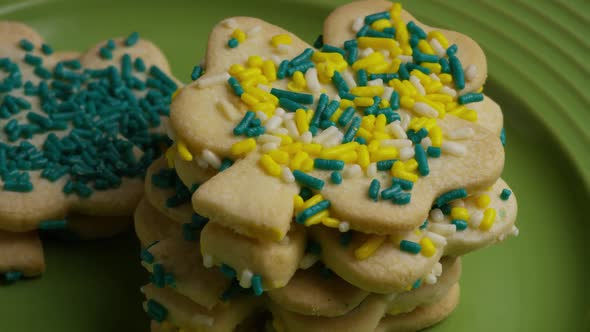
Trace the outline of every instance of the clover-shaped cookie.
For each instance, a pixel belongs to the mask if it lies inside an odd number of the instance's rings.
[[[1,186],[0,198],[0,229],[20,232],[60,225],[71,213],[99,216],[130,216],[142,195],[142,176],[146,168],[158,155],[167,142],[164,128],[171,96],[178,86],[176,80],[170,77],[168,63],[158,48],[135,33],[126,38],[119,38],[102,42],[78,58],[64,60],[31,29],[23,24],[11,22],[0,22],[0,65],[2,72],[0,87],[0,123],[2,127],[0,153]]]

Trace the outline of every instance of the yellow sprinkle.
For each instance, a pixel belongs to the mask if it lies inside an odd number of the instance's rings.
[[[405,80],[401,83],[408,89],[409,93],[409,96],[416,97],[414,96],[419,95],[418,92],[417,88],[409,81],[407,80]]]
[[[305,226],[312,226],[321,223],[323,219],[329,216],[329,212],[328,210],[324,210],[312,216],[305,221]]]
[[[394,79],[389,82],[390,86],[394,87],[395,90],[399,92],[400,96],[409,96],[412,94],[412,90],[406,85],[402,83],[403,82],[398,79]]]
[[[353,107],[354,106],[354,102],[350,100],[346,99],[342,99],[340,102],[340,108],[344,110],[345,109],[349,107]]]
[[[369,153],[368,148],[366,145],[360,145],[358,151],[358,159],[357,161],[359,165],[363,168],[365,168],[369,166],[370,162],[371,162]]]
[[[280,164],[287,164],[289,160],[289,155],[286,151],[278,150],[271,150],[273,151],[269,151],[268,154],[274,161]]]
[[[240,73],[246,69],[243,65],[239,64],[235,64],[231,65],[229,70],[229,74],[233,76],[237,76]]]
[[[304,159],[304,160],[301,165],[301,171],[305,172],[309,172],[313,170],[314,168],[314,161],[313,159],[308,157],[309,158]]]
[[[175,91],[173,94],[172,93],[171,100],[174,100],[176,96],[180,93],[181,89],[180,88],[176,90]]]
[[[406,167],[404,163],[400,161],[399,161],[395,163],[394,164],[391,170],[391,174],[395,177],[403,179],[410,181],[415,182],[418,180],[418,176],[416,174],[406,171],[405,168]]]
[[[361,137],[368,141],[371,141],[373,136],[371,132],[364,128],[359,128],[356,134],[356,136]]]
[[[364,97],[369,97],[380,96],[383,94],[384,90],[383,86],[358,86],[351,89],[351,93],[357,96]]]
[[[440,81],[444,84],[450,84],[453,80],[451,75],[450,74],[442,73],[444,74],[440,74],[439,77]]]
[[[248,138],[241,141],[234,143],[231,148],[231,152],[234,156],[238,156],[243,155],[252,151],[256,148],[256,142],[254,138]]]
[[[418,42],[418,49],[422,52],[430,55],[434,55],[435,53],[435,52],[432,47],[426,40],[423,39]]]
[[[397,148],[393,147],[383,147],[372,153],[371,154],[371,162],[376,162],[384,160],[388,160],[397,158],[399,156],[399,152]]]
[[[292,143],[281,146],[280,149],[289,153],[289,155],[291,155],[295,154],[301,150],[302,148],[302,143],[300,142],[294,142],[296,143]]]
[[[309,124],[307,118],[307,114],[305,110],[303,109],[297,109],[295,113],[295,117],[294,118],[299,134],[303,134],[305,132],[309,130]]]
[[[383,31],[383,29],[390,27],[392,27],[392,24],[390,20],[388,19],[381,19],[376,21],[371,24],[371,28],[378,31]]]
[[[322,146],[320,144],[314,143],[311,143],[307,144],[303,144],[302,150],[306,152],[310,155],[312,156],[316,156],[320,154],[322,150]]]
[[[288,83],[288,89],[295,92],[300,92],[304,90],[307,86],[307,84],[304,76],[302,72],[300,71],[296,71],[292,77],[292,81]]]
[[[484,231],[486,231],[490,229],[493,225],[495,221],[496,215],[496,210],[492,208],[486,208],[488,209],[484,210],[483,218],[480,224],[479,228]]]
[[[234,38],[240,43],[242,43],[246,40],[246,36],[247,37],[245,32],[238,28],[233,31],[232,36]]]
[[[408,96],[401,96],[400,101],[400,105],[402,108],[409,109],[413,109],[415,102],[416,101],[412,98]]]
[[[491,200],[490,196],[486,194],[481,194],[483,195],[478,196],[476,202],[477,206],[481,209],[485,209],[490,204]]]
[[[342,108],[339,107],[332,115],[329,119],[330,121],[335,122],[339,119],[343,112]]]
[[[439,42],[444,49],[447,49],[449,46],[448,40],[446,38],[440,31],[434,30],[432,31],[430,31],[427,36],[428,40],[435,39]]]
[[[463,106],[460,107],[451,111],[448,113],[458,117],[472,122],[476,122],[478,118],[478,115],[476,111],[467,108]]]
[[[276,109],[276,106],[269,102],[261,102],[256,104],[253,108],[254,111],[260,111],[267,115],[268,119],[269,118],[273,116]]]
[[[359,143],[357,142],[350,142],[348,143],[347,143],[328,148],[323,149],[320,155],[322,158],[331,159],[335,159],[340,155],[344,153],[349,151],[353,151],[358,147]]]
[[[484,88],[483,84],[480,88],[478,88],[476,92],[478,93],[482,93],[484,89]]]
[[[428,135],[430,138],[434,147],[441,147],[443,137],[441,128],[437,126],[435,126],[429,131]]]
[[[300,195],[296,194],[298,195],[294,195],[294,207],[295,211],[299,211],[303,210],[303,207],[304,203],[303,199]]]
[[[317,194],[313,196],[306,201],[305,202],[302,208],[305,209],[317,204],[323,200],[324,200],[323,196],[321,194]]]
[[[461,219],[459,220],[469,221],[470,217],[468,210],[465,208],[458,207],[454,207],[451,211],[451,215],[452,219]]]
[[[415,158],[411,158],[405,162],[404,170],[410,172],[414,171],[418,168],[418,164]]]
[[[382,99],[379,105],[382,108],[386,108],[390,106],[390,102],[388,100],[384,99]]]
[[[257,55],[254,55],[249,57],[247,62],[249,67],[262,67],[262,66],[264,62],[262,58],[263,57],[261,57]]]
[[[440,81],[434,81],[434,80],[430,82],[432,83],[426,85],[425,88],[426,93],[429,94],[435,93],[442,89],[443,85]]]
[[[337,219],[329,217],[326,217],[322,219],[321,222],[324,226],[332,228],[338,228],[340,223],[341,222]]]
[[[353,64],[353,70],[366,69],[368,66],[376,64],[385,62],[384,55],[380,52],[375,52],[373,53],[372,53],[366,57],[358,60],[354,63]]]
[[[268,92],[261,89],[257,87],[251,87],[244,90],[246,91],[246,92],[252,95],[262,102],[269,102],[273,104],[274,105],[278,105],[278,98]]]
[[[400,17],[402,9],[402,4],[397,2],[396,2],[394,3],[393,3],[391,8],[390,10],[390,14],[393,20],[398,21]]]
[[[368,150],[371,154],[372,153],[376,151],[380,148],[380,142],[376,140],[372,140],[368,145]]]
[[[272,176],[279,177],[281,174],[281,168],[279,164],[275,161],[273,159],[270,155],[266,154],[264,154],[260,159],[260,163],[263,168],[268,174]]]
[[[177,150],[182,160],[187,161],[191,161],[193,160],[193,156],[190,152],[185,144],[182,140],[178,140],[177,143]]]
[[[401,59],[397,58],[394,58],[391,62],[391,72],[397,72],[399,69],[402,62]]]
[[[396,42],[392,39],[388,38],[370,37],[360,37],[357,39],[358,43],[358,47],[362,49],[371,48],[375,50],[379,50],[383,49],[395,52],[399,47]]]
[[[361,124],[360,127],[365,129],[369,131],[373,131],[374,129],[375,124],[376,120],[376,116],[371,114],[372,115],[363,116],[361,120]]]
[[[248,68],[243,70],[236,74],[239,81],[245,81],[261,75],[262,75],[262,70],[259,68],[254,67],[252,68]]]
[[[270,60],[265,60],[262,66],[262,70],[265,77],[271,82],[276,81],[277,77],[276,76],[276,68],[274,63]]]
[[[427,257],[432,257],[436,252],[436,248],[433,243],[431,239],[427,237],[425,237],[420,240],[421,250],[421,254]]]
[[[370,74],[379,74],[388,72],[391,66],[390,64],[386,62],[382,62],[377,64],[371,65],[367,67],[367,72]]]
[[[443,94],[431,93],[426,96],[426,98],[432,101],[444,103],[446,104],[449,103],[453,101],[453,97],[449,95]],[[445,109],[446,107],[446,105],[445,104]]]
[[[165,154],[167,161],[168,168],[174,168],[174,162],[176,151],[175,147],[173,146],[169,148],[168,148]]]
[[[373,98],[367,97],[356,97],[355,96],[354,101],[355,106],[360,107],[367,107],[373,105],[374,101]]]
[[[304,160],[308,158],[309,156],[306,152],[302,151],[297,151],[292,159],[290,164],[290,168],[293,170],[301,170]]]
[[[317,52],[314,52],[312,56],[312,61],[317,62],[324,62],[329,61],[327,62],[339,63],[345,61],[343,57],[340,53]]]
[[[346,151],[337,158],[333,158],[336,159],[341,160],[345,162],[346,163],[352,163],[357,161],[358,157],[358,153],[355,151]]]
[[[284,44],[288,45],[292,44],[292,40],[290,35],[286,34],[277,34],[271,38],[271,43],[274,47],[278,47],[279,45]]]
[[[436,74],[440,74],[442,70],[442,68],[440,64],[438,63],[429,63],[423,62],[425,63],[421,63],[420,65],[431,70],[431,72],[435,73]]]
[[[367,241],[362,245],[354,251],[355,255],[357,259],[362,260],[366,259],[373,255],[381,246],[385,240],[386,236],[375,235],[371,235]]]
[[[281,134],[276,134],[277,137],[281,138],[281,145],[285,145],[293,143],[293,139],[290,136]]]
[[[259,103],[260,102],[256,97],[249,93],[245,92],[240,96],[240,98],[241,100],[248,105],[248,106],[253,107]]]
[[[384,131],[387,124],[387,119],[385,115],[384,114],[380,114],[376,117],[375,126],[375,130],[378,131]]]
[[[418,236],[421,236],[422,234],[421,230],[417,229],[415,231],[414,229],[414,234]]]
[[[381,131],[377,131],[373,132],[373,140],[385,140],[394,138],[389,134]]]

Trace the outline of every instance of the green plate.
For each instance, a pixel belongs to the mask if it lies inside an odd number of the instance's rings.
[[[461,302],[455,314],[431,331],[590,331],[590,272],[587,239],[590,229],[587,215],[577,208],[590,203],[590,129],[590,100],[585,84],[590,76],[590,63],[586,60],[590,45],[586,34],[590,25],[590,6],[582,1],[450,1],[439,0],[424,2],[402,1],[416,17],[431,25],[449,28],[467,33],[482,45],[488,57],[489,75],[486,92],[502,105],[509,140],[506,148],[507,160],[504,176],[518,196],[520,237],[465,257]],[[34,1],[0,0],[0,19],[20,20],[33,26],[58,50],[83,50],[100,40],[136,30],[159,45],[167,55],[178,78],[188,81],[192,67],[203,55],[209,30],[221,18],[236,15],[257,16],[295,32],[311,43],[322,26],[323,18],[342,0],[268,1],[204,1],[172,0],[162,1],[82,0],[60,1],[42,0]],[[48,270],[42,278],[0,287],[0,331],[147,331],[148,319],[142,311],[138,287],[148,279],[139,266],[138,245],[131,233],[111,240],[88,242],[62,242],[51,240],[45,242]]]

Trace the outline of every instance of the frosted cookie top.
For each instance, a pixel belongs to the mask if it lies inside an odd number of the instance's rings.
[[[480,91],[486,75],[485,58],[481,50],[471,39],[457,33],[434,30],[415,21],[396,4],[379,1],[364,1],[340,7],[327,20],[323,35],[312,48],[290,33],[257,19],[239,17],[226,20],[215,28],[210,37],[206,60],[206,72],[199,66],[194,72],[195,82],[179,92],[172,105],[172,138],[177,142],[167,155],[172,165],[174,159],[196,163],[201,167],[218,169],[239,158],[239,163],[204,183],[193,197],[193,205],[198,212],[245,235],[279,241],[288,231],[291,220],[310,226],[316,224],[382,234],[411,230],[421,225],[437,196],[453,190],[475,189],[492,185],[498,178],[503,167],[504,153],[500,140],[501,114]],[[488,106],[479,108],[480,113],[493,112],[494,124],[487,127],[477,124],[479,113],[470,106],[479,102]],[[317,192],[313,201],[305,202],[295,194],[301,190]],[[225,203],[229,194],[233,196],[233,207]],[[306,208],[294,215],[292,206]]]

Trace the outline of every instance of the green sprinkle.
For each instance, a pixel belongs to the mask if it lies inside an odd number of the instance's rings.
[[[239,97],[244,93],[244,91],[239,81],[234,77],[230,77],[228,80],[228,82],[234,93]]]
[[[419,173],[423,176],[427,176],[429,173],[429,167],[427,158],[426,153],[422,145],[421,144],[417,144],[414,146],[415,150],[415,158],[418,163],[418,169]]]
[[[354,116],[342,140],[342,144],[348,143],[352,141],[358,130],[360,128],[361,118],[357,116]]]
[[[506,144],[506,133],[505,128],[503,128],[501,129],[500,138],[501,142],[504,147]]]
[[[427,153],[429,157],[435,158],[439,158],[441,154],[441,150],[439,147],[429,146],[427,149]]]
[[[65,220],[45,220],[40,222],[38,226],[39,230],[63,230],[67,228],[67,220],[63,219]]]
[[[19,280],[23,277],[23,273],[19,271],[7,271],[4,276],[6,281],[9,282],[15,282]]]
[[[322,113],[322,119],[329,120],[332,115],[336,112],[340,105],[340,102],[336,100],[331,100],[333,101],[330,101],[328,105],[327,105]]]
[[[151,254],[147,248],[146,249],[142,249],[140,253],[140,259],[144,262],[148,264],[152,264],[153,263],[155,258],[154,258],[153,254]]]
[[[323,35],[320,34],[315,40],[313,44],[314,48],[319,49],[323,46]]]
[[[320,179],[307,174],[299,170],[294,170],[293,173],[295,179],[300,185],[309,187],[309,188],[317,190],[322,190],[324,185],[324,181]]]
[[[306,48],[303,52],[292,59],[289,63],[290,66],[293,67],[297,66],[301,64],[309,61],[314,52],[312,48]]]
[[[342,182],[342,176],[340,172],[336,171],[335,171],[333,172],[332,172],[330,177],[332,182],[333,183],[337,185],[341,184]]]
[[[112,51],[105,47],[101,47],[99,51],[99,55],[100,55],[102,59],[111,60],[112,58]]]
[[[369,186],[368,195],[373,201],[377,202],[378,200],[379,192],[380,188],[380,184],[379,180],[375,179],[373,179]]]
[[[168,310],[162,305],[156,301],[150,298],[147,302],[147,313],[150,317],[152,319],[159,323],[163,322],[166,318],[168,314]]]
[[[463,68],[461,63],[458,57],[457,57],[453,55],[449,57],[449,62],[451,71],[455,85],[456,89],[463,89],[465,86],[465,80]]]
[[[54,52],[51,46],[47,44],[43,43],[41,49],[44,55],[50,55]]]
[[[233,161],[231,159],[225,158],[222,161],[221,165],[219,169],[220,173],[221,172],[225,170],[233,165]]]
[[[367,143],[365,139],[362,137],[358,136],[353,140],[356,142],[363,145],[367,145]]]
[[[279,98],[279,105],[285,110],[290,112],[294,112],[298,109],[302,109],[307,110],[308,108],[303,105],[292,100],[287,98]]]
[[[164,279],[165,273],[164,268],[162,264],[157,263],[152,265],[152,271],[151,282],[158,288],[164,288],[165,284],[165,280]]]
[[[126,38],[125,43],[125,45],[128,47],[134,46],[138,41],[139,39],[139,33],[137,32],[133,32]]]
[[[227,44],[229,48],[236,48],[239,44],[238,40],[236,38],[233,38],[229,39]]]
[[[302,224],[304,224],[306,220],[310,218],[312,216],[329,208],[330,206],[330,201],[326,200],[322,200],[322,201],[304,210],[297,214],[295,219],[297,223]]]
[[[272,88],[270,92],[272,94],[278,98],[285,98],[293,101],[298,103],[307,104],[312,104],[313,102],[313,95],[309,94],[300,93],[284,90],[273,88]]]
[[[404,205],[410,203],[411,199],[411,194],[409,193],[401,192],[403,193],[398,193],[398,194],[394,196],[392,200],[394,204],[400,205]]]
[[[334,160],[322,159],[318,158],[314,160],[314,168],[324,170],[343,170],[344,166],[344,161],[340,160]]]
[[[391,18],[390,13],[387,11],[383,11],[385,12],[381,12],[369,15],[364,17],[364,22],[366,25],[370,25],[376,21],[383,19],[385,19],[390,20]]]
[[[438,207],[441,207],[452,201],[457,199],[461,199],[467,197],[467,190],[463,188],[457,188],[459,189],[452,190],[445,193],[441,195],[437,198],[435,202]]]
[[[140,72],[144,72],[146,70],[146,66],[142,58],[139,57],[135,59],[134,64],[135,69]]]
[[[201,76],[203,72],[203,68],[201,66],[197,65],[196,67],[195,65],[191,73],[191,80],[194,81],[201,77]]]
[[[254,121],[255,117],[255,113],[251,111],[247,111],[241,121],[236,126],[233,130],[233,134],[236,136],[240,136],[244,134],[250,125],[253,119]]]
[[[41,57],[35,56],[31,54],[27,53],[24,58],[24,61],[28,64],[32,66],[38,66],[42,64],[43,63],[43,59]]]
[[[254,274],[251,279],[252,288],[256,296],[260,296],[262,295],[264,291],[262,287],[262,278],[260,275]]]
[[[115,42],[113,42],[115,41],[111,39],[107,41],[106,48],[108,48],[110,50],[114,50],[116,46]]]
[[[394,164],[397,160],[395,159],[389,159],[391,160],[386,160],[378,161],[376,164],[378,172],[379,171],[388,171],[392,168]]]
[[[344,127],[348,124],[355,114],[355,110],[354,107],[350,106],[343,111],[343,112],[337,121],[339,126]]]
[[[412,286],[412,289],[416,289],[420,287],[422,283],[422,279],[417,279]]]
[[[299,193],[299,197],[300,195],[304,201],[307,200],[313,196],[313,191],[312,193],[311,189],[310,189],[306,187],[302,187]]]
[[[232,278],[233,280],[236,276],[236,272],[233,268],[226,264],[221,264],[220,269],[219,267],[220,271],[224,274],[224,276],[231,280]]]
[[[458,97],[458,103],[462,105],[470,103],[483,101],[484,97],[485,96],[481,93],[467,93]]]
[[[387,200],[393,199],[396,196],[401,194],[402,193],[402,189],[400,185],[394,183],[391,187],[384,189],[381,193],[381,195],[382,199]]]
[[[321,245],[317,242],[316,242],[312,240],[310,238],[306,244],[305,252],[317,255],[320,255],[322,250]]]
[[[456,44],[452,44],[446,51],[447,56],[449,56],[450,57],[455,55],[458,50],[458,46]]]
[[[418,254],[421,250],[421,246],[417,243],[412,241],[406,240],[402,240],[400,243],[400,249],[403,251],[414,254]]]
[[[24,51],[29,52],[33,50],[34,48],[34,44],[28,40],[26,39],[21,39],[19,43],[20,46]]]
[[[459,219],[455,219],[451,221],[451,224],[455,225],[457,231],[462,231],[466,229],[468,225],[468,223],[464,220]]]
[[[429,221],[428,223],[428,219],[427,218],[419,228],[421,230],[423,230],[427,228]]]
[[[512,193],[512,191],[506,188],[504,189],[503,189],[500,195],[501,200],[503,200],[505,201],[509,199]]]
[[[284,79],[286,76],[289,65],[289,61],[287,60],[283,60],[279,65],[278,69],[277,70],[277,78],[280,79]]]
[[[392,184],[398,185],[404,190],[412,190],[413,188],[413,184],[415,184],[411,181],[399,178],[392,178]]]

